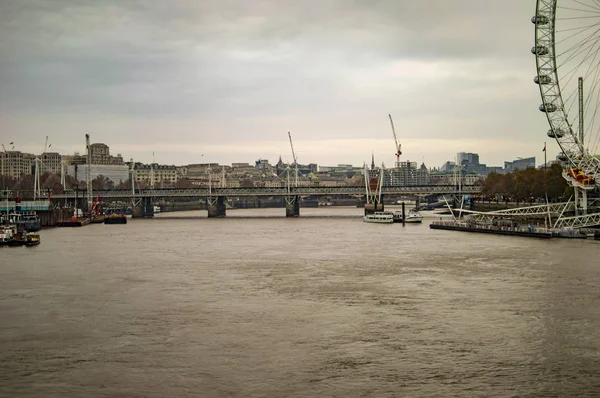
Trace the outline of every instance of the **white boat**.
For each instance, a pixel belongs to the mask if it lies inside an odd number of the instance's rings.
[[[414,209],[411,209],[406,216],[406,219],[403,221],[406,223],[421,223],[423,219],[423,217],[418,210]]]
[[[375,213],[365,215],[363,218],[364,223],[365,222],[374,223],[393,223],[394,221],[393,217],[393,213],[389,212],[373,212]]]
[[[16,232],[16,227],[13,225],[0,225],[0,246],[3,246],[11,244],[14,240],[14,236]]]

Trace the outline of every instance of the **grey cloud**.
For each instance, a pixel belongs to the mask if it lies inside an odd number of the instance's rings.
[[[324,130],[332,137],[365,137],[372,122],[392,111],[414,130],[421,118],[427,118],[425,135],[442,136],[449,134],[443,121],[457,119],[458,129],[480,123],[493,134],[502,134],[501,128],[491,125],[501,119],[501,112],[524,111],[527,101],[534,100],[530,118],[535,121],[535,87],[525,87],[526,95],[516,94],[535,69],[529,51],[533,33],[529,18],[534,6],[519,0],[496,2],[477,0],[361,0],[299,1],[284,0],[222,1],[104,0],[21,0],[0,2],[0,117],[7,112],[29,112],[36,114],[91,112],[115,118],[115,125],[128,118],[154,120],[187,120],[198,125],[231,128],[229,139],[254,134],[267,139],[276,137],[287,125],[296,124],[317,138]],[[364,76],[374,75],[380,66],[399,59],[448,64],[470,62],[484,64],[478,76],[453,76],[440,85],[360,91],[353,87]],[[470,137],[478,133],[465,129],[453,133]],[[500,78],[491,76],[493,68],[507,71]],[[498,87],[511,87],[510,97]],[[161,136],[159,132],[148,132],[151,138]],[[516,138],[521,132],[505,131]],[[214,135],[206,134],[205,140],[214,140]]]

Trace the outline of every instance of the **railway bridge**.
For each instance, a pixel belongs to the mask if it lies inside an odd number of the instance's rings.
[[[383,210],[383,196],[388,195],[408,195],[418,197],[439,194],[453,196],[464,194],[476,194],[480,192],[480,186],[470,185],[457,186],[451,185],[425,185],[419,186],[382,187],[377,190],[378,197],[373,200],[368,199],[373,195],[363,186],[340,186],[330,187],[320,186],[298,187],[289,187],[217,188],[210,187],[177,189],[173,188],[159,189],[126,189],[96,190],[91,193],[94,197],[99,196],[103,199],[118,199],[131,201],[133,206],[133,214],[137,217],[152,217],[154,213],[154,203],[161,199],[176,198],[204,198],[208,204],[208,217],[224,217],[226,213],[225,203],[227,198],[232,199],[247,197],[279,197],[285,199],[287,217],[295,217],[300,214],[300,197],[320,196],[347,195],[365,199],[365,212]],[[89,197],[86,190],[75,190],[67,189],[63,193],[50,195],[51,200],[65,200],[72,201]]]

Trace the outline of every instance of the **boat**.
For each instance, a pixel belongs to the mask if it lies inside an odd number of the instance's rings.
[[[17,229],[26,231],[30,232],[39,231],[41,230],[41,222],[39,216],[34,212],[21,212],[17,213],[14,221],[17,227]]]
[[[414,209],[411,209],[406,216],[406,219],[403,221],[406,223],[421,223],[423,219],[423,217],[418,210]]]
[[[16,232],[16,227],[13,225],[0,225],[0,246],[5,246],[12,245],[14,241],[14,236]]]
[[[106,216],[104,219],[104,224],[125,224],[127,223],[127,219],[125,215],[123,214],[113,214]]]
[[[70,220],[64,220],[60,221],[57,223],[57,227],[79,227],[87,225],[91,222],[90,218],[82,217],[72,216]]]
[[[105,216],[103,215],[92,215],[91,219],[91,223],[94,223],[99,224],[104,223],[105,219]]]
[[[39,245],[41,241],[39,233],[29,232],[19,232],[14,235],[14,240],[8,245],[13,246],[32,246]]]
[[[32,232],[27,232],[25,235],[25,240],[23,244],[26,246],[33,246],[38,245],[41,243],[40,236],[39,234]]]
[[[404,221],[404,223],[421,223],[423,219],[423,216],[416,210],[411,208],[405,216],[405,218],[403,221],[402,212],[403,211],[398,210],[394,211],[393,214],[393,221],[399,223]]]
[[[373,212],[375,213],[368,214],[363,217],[363,221],[365,222],[374,223],[392,223],[394,222],[393,213],[389,212]]]

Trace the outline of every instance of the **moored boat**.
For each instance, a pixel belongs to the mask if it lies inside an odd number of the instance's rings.
[[[91,219],[91,223],[94,223],[99,224],[104,223],[105,219],[105,216],[103,215],[92,215]]]
[[[383,223],[387,224],[392,223],[394,222],[394,218],[393,213],[389,212],[373,212],[375,213],[368,214],[363,217],[363,221],[365,222],[374,223]]]
[[[406,216],[406,219],[403,221],[406,223],[421,223],[423,219],[423,217],[418,210],[414,209],[411,209]]]
[[[15,241],[14,236],[16,232],[16,227],[13,225],[1,225],[0,228],[0,246],[6,246],[10,245]]]
[[[84,226],[90,224],[90,218],[85,218],[73,216],[70,220],[66,220],[60,221],[57,223],[57,227],[79,227]]]
[[[415,209],[410,209],[407,214],[406,213],[403,221],[402,211],[398,210],[394,211],[393,214],[393,221],[398,223],[402,222],[407,223],[421,223],[423,219],[423,216]]]
[[[14,239],[10,242],[9,246],[32,246],[39,245],[41,241],[39,233],[29,232],[19,232],[14,235]]]

